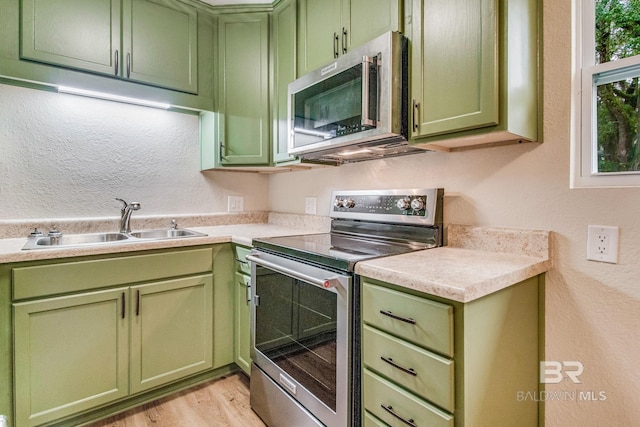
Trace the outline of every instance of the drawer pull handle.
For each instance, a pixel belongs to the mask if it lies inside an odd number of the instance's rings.
[[[414,319],[402,317],[395,314],[390,311],[380,310],[380,313],[384,315],[392,318],[398,320],[411,324],[415,325],[417,323]]]
[[[385,362],[402,371],[413,376],[417,376],[417,372],[412,368],[406,368],[400,365],[395,362],[390,358],[387,358],[383,356],[379,357]]]
[[[137,290],[136,293],[136,316],[139,316],[140,314],[140,290]]]
[[[417,427],[417,426],[412,418],[408,420],[404,418],[398,414],[394,411],[392,406],[391,405],[387,406],[381,403],[381,407],[390,414],[405,424],[410,426],[413,427]]]
[[[242,264],[246,265],[250,265],[249,264],[247,261],[239,259],[240,258],[235,258],[235,261]]]

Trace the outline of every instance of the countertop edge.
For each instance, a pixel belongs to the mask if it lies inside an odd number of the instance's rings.
[[[427,294],[444,298],[461,303],[467,303],[491,294],[548,271],[552,266],[551,259],[457,248],[442,247],[413,253],[365,261],[356,265],[356,274]],[[476,274],[470,273],[475,270]]]

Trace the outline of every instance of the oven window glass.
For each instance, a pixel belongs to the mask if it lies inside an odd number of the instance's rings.
[[[259,351],[334,411],[336,407],[336,356],[337,294],[310,284],[270,270],[262,269],[257,276],[255,293],[259,298],[259,304],[255,309],[255,348]]]
[[[368,65],[372,74],[369,85],[366,89],[369,93],[369,117],[363,118],[363,88],[362,63],[298,92],[293,95],[293,129],[295,137],[295,146],[299,147],[345,135],[370,129],[375,127],[377,114],[377,81],[375,65]]]

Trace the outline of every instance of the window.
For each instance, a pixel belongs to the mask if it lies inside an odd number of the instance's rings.
[[[595,187],[640,186],[640,148],[638,138],[638,131],[640,120],[640,0],[575,0],[576,22],[575,56],[574,115],[575,119],[572,170],[572,187]]]

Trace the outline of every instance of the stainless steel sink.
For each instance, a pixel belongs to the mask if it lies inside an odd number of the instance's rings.
[[[143,230],[130,233],[109,232],[105,233],[73,234],[66,235],[57,233],[55,235],[43,236],[33,236],[28,238],[23,250],[44,249],[113,244],[123,244],[166,239],[174,239],[207,236],[205,234],[186,229],[172,229]]]
[[[206,234],[201,233],[186,229],[159,229],[155,230],[148,230],[138,231],[130,233],[130,236],[141,239],[169,239],[176,238],[195,237],[199,237],[206,236]]]

